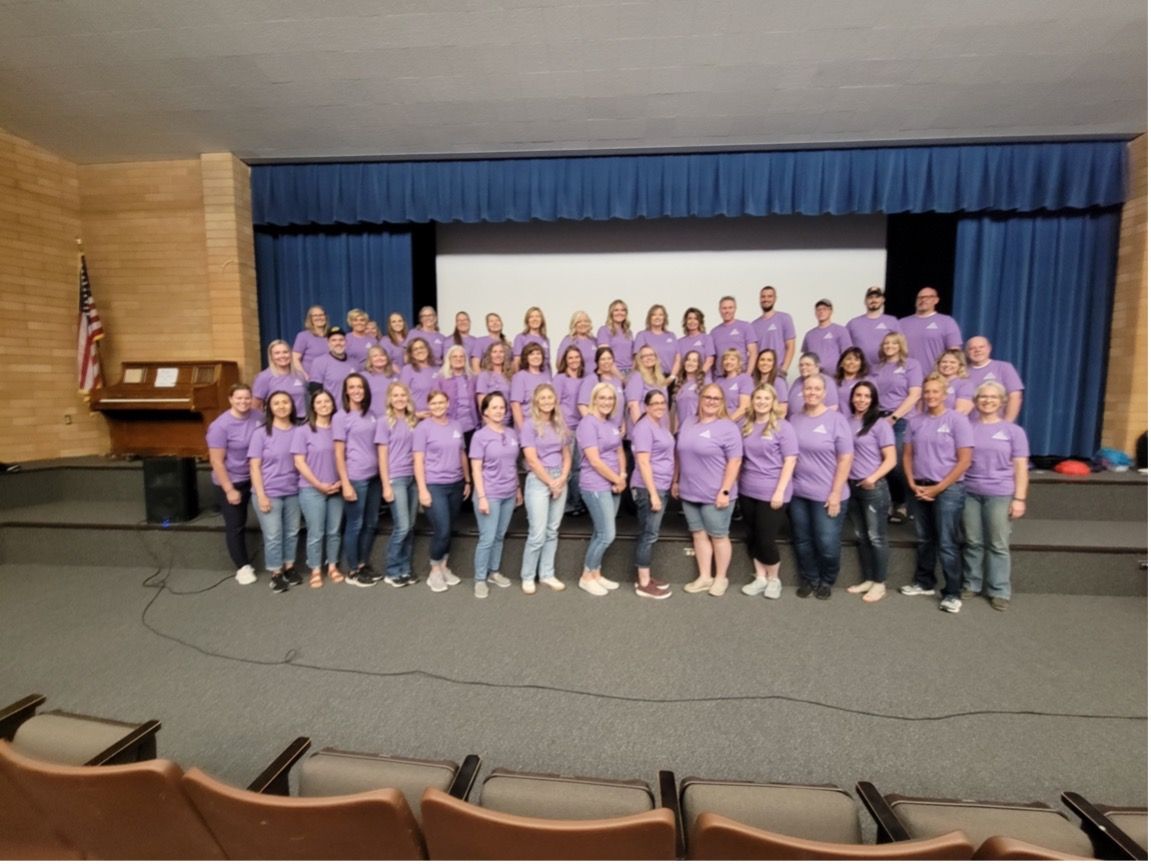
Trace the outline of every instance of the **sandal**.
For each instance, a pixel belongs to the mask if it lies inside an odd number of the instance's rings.
[[[311,571],[309,582],[309,588],[316,589],[323,587],[323,580],[322,571],[318,568],[316,568]]]
[[[343,573],[341,573],[337,567],[330,567],[328,573],[328,577],[331,582],[337,584],[343,582],[345,578]]]

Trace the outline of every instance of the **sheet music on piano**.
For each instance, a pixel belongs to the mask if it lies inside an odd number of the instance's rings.
[[[174,367],[163,367],[155,369],[155,379],[152,385],[158,388],[168,388],[175,387],[178,381],[179,369]]]

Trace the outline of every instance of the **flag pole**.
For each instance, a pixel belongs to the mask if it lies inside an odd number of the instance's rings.
[[[91,389],[100,389],[104,386],[103,377],[103,373],[104,365],[101,346],[103,339],[103,334],[94,341],[93,345],[100,371],[100,378],[97,384]],[[87,268],[84,258],[84,246],[82,237],[76,235],[75,240],[77,249],[78,259],[78,269],[82,270]],[[82,396],[85,404],[89,406],[89,414],[96,413],[90,408],[91,398],[91,391],[82,391]]]

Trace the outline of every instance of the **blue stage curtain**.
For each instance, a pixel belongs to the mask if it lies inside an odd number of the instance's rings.
[[[957,231],[954,313],[966,337],[984,334],[993,344],[993,356],[1014,363],[1026,385],[1020,423],[1028,433],[1032,454],[1089,456],[1097,449],[1100,432],[1120,217],[1119,208],[1081,212],[1018,216],[998,215],[960,219]]]
[[[330,323],[346,327],[344,317],[349,309],[362,308],[385,329],[387,314],[398,310],[409,323],[412,319],[412,239],[410,230],[373,228],[369,230],[286,232],[257,230],[255,236],[258,300],[262,345],[279,338],[292,342],[301,327],[308,306],[319,304],[327,310]]]
[[[1125,200],[1126,144],[1121,141],[1105,141],[672,155],[652,155],[418,162],[257,165],[252,168],[254,222],[258,226],[338,225],[441,222],[492,222],[536,220],[839,214],[1062,210],[1115,205]]]

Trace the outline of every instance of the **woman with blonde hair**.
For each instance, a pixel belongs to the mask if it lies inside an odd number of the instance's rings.
[[[619,424],[614,418],[618,402],[617,390],[609,382],[594,384],[589,395],[589,409],[580,422],[576,436],[583,458],[579,481],[581,495],[592,519],[593,531],[586,550],[579,588],[594,596],[602,596],[619,587],[619,583],[602,576],[602,559],[616,536],[616,521],[621,495],[627,483],[622,433]],[[611,353],[609,348],[600,348],[598,354]]]
[[[364,365],[363,373],[372,394],[373,405],[387,405],[387,392],[391,384],[398,379],[398,374],[392,365],[386,349],[379,345],[373,345],[368,350]]]
[[[650,347],[656,352],[663,375],[673,377],[678,373],[680,362],[678,340],[668,328],[668,316],[666,308],[660,304],[650,306],[645,321],[645,329],[634,337],[632,352],[637,356],[643,347]]]
[[[647,394],[654,391],[662,393],[667,399],[669,379],[663,374],[657,352],[651,346],[645,345],[636,352],[637,365],[629,377],[624,390],[627,410],[627,427],[629,434],[644,412],[643,407]],[[665,410],[661,422],[665,423],[665,428],[671,429],[670,417]]]
[[[557,357],[557,373],[563,372],[565,365],[564,358],[568,349],[574,346],[579,350],[583,359],[583,369],[588,370],[593,368],[596,349],[596,341],[592,334],[592,320],[586,311],[578,310],[571,316],[568,333],[560,342]]]
[[[975,407],[974,398],[974,382],[969,378],[964,352],[959,349],[947,349],[941,353],[936,364],[935,371],[944,377],[947,383],[945,403],[948,408],[966,415],[972,413]]]
[[[258,374],[252,384],[253,407],[259,411],[263,411],[266,398],[271,392],[280,391],[288,393],[294,401],[297,417],[305,416],[308,399],[308,380],[293,366],[291,347],[285,340],[276,339],[269,344],[267,350],[268,366]]]
[[[386,552],[384,582],[393,587],[403,587],[418,582],[413,565],[414,525],[418,504],[412,453],[412,439],[417,420],[410,393],[405,385],[394,381],[387,389],[381,404],[387,407],[379,411],[374,442],[377,448],[382,497],[389,507],[393,525]]]
[[[881,417],[892,425],[895,441],[897,464],[891,475],[890,489],[893,507],[889,521],[899,525],[907,520],[908,478],[904,475],[902,454],[910,416],[914,414],[921,394],[924,381],[924,371],[916,360],[909,357],[907,338],[902,333],[889,333],[882,339],[876,365],[872,368],[872,377],[878,392]]]
[[[368,332],[367,327],[369,320],[369,315],[363,309],[355,308],[347,313],[346,319],[349,330],[346,336],[346,350],[349,358],[355,367],[363,369],[367,356],[368,349],[378,343]]]
[[[527,309],[524,316],[524,330],[514,337],[512,347],[513,365],[514,371],[519,371],[522,367],[522,354],[527,345],[534,343],[540,345],[544,355],[544,367],[550,372],[551,365],[550,354],[550,342],[547,335],[547,325],[542,309],[536,305]]]
[[[625,375],[630,372],[633,364],[632,357],[634,337],[631,331],[627,305],[622,299],[615,299],[609,306],[606,323],[597,330],[596,341],[598,348],[608,347],[612,350],[616,365],[621,374]]]
[[[421,338],[428,344],[431,358],[431,363],[437,367],[442,361],[443,351],[446,338],[438,329],[438,316],[434,307],[424,305],[417,314],[418,323],[407,336],[406,343],[410,355],[411,344],[417,338]]]
[[[741,422],[750,408],[750,395],[753,389],[751,376],[743,372],[743,353],[733,347],[723,352],[718,365],[720,370],[713,381],[724,393],[726,414],[734,422]]]
[[[565,511],[572,460],[569,444],[572,435],[562,415],[556,390],[550,383],[540,383],[533,391],[530,406],[530,414],[520,431],[520,442],[528,471],[523,492],[528,524],[528,532],[521,569],[522,591],[527,594],[535,594],[537,574],[540,583],[556,591],[564,590],[564,583],[557,578],[555,565],[559,527]]]
[[[292,346],[292,366],[306,377],[310,375],[312,361],[328,353],[327,331],[328,327],[328,320],[324,307],[314,304],[306,312],[302,330],[298,332]]]

